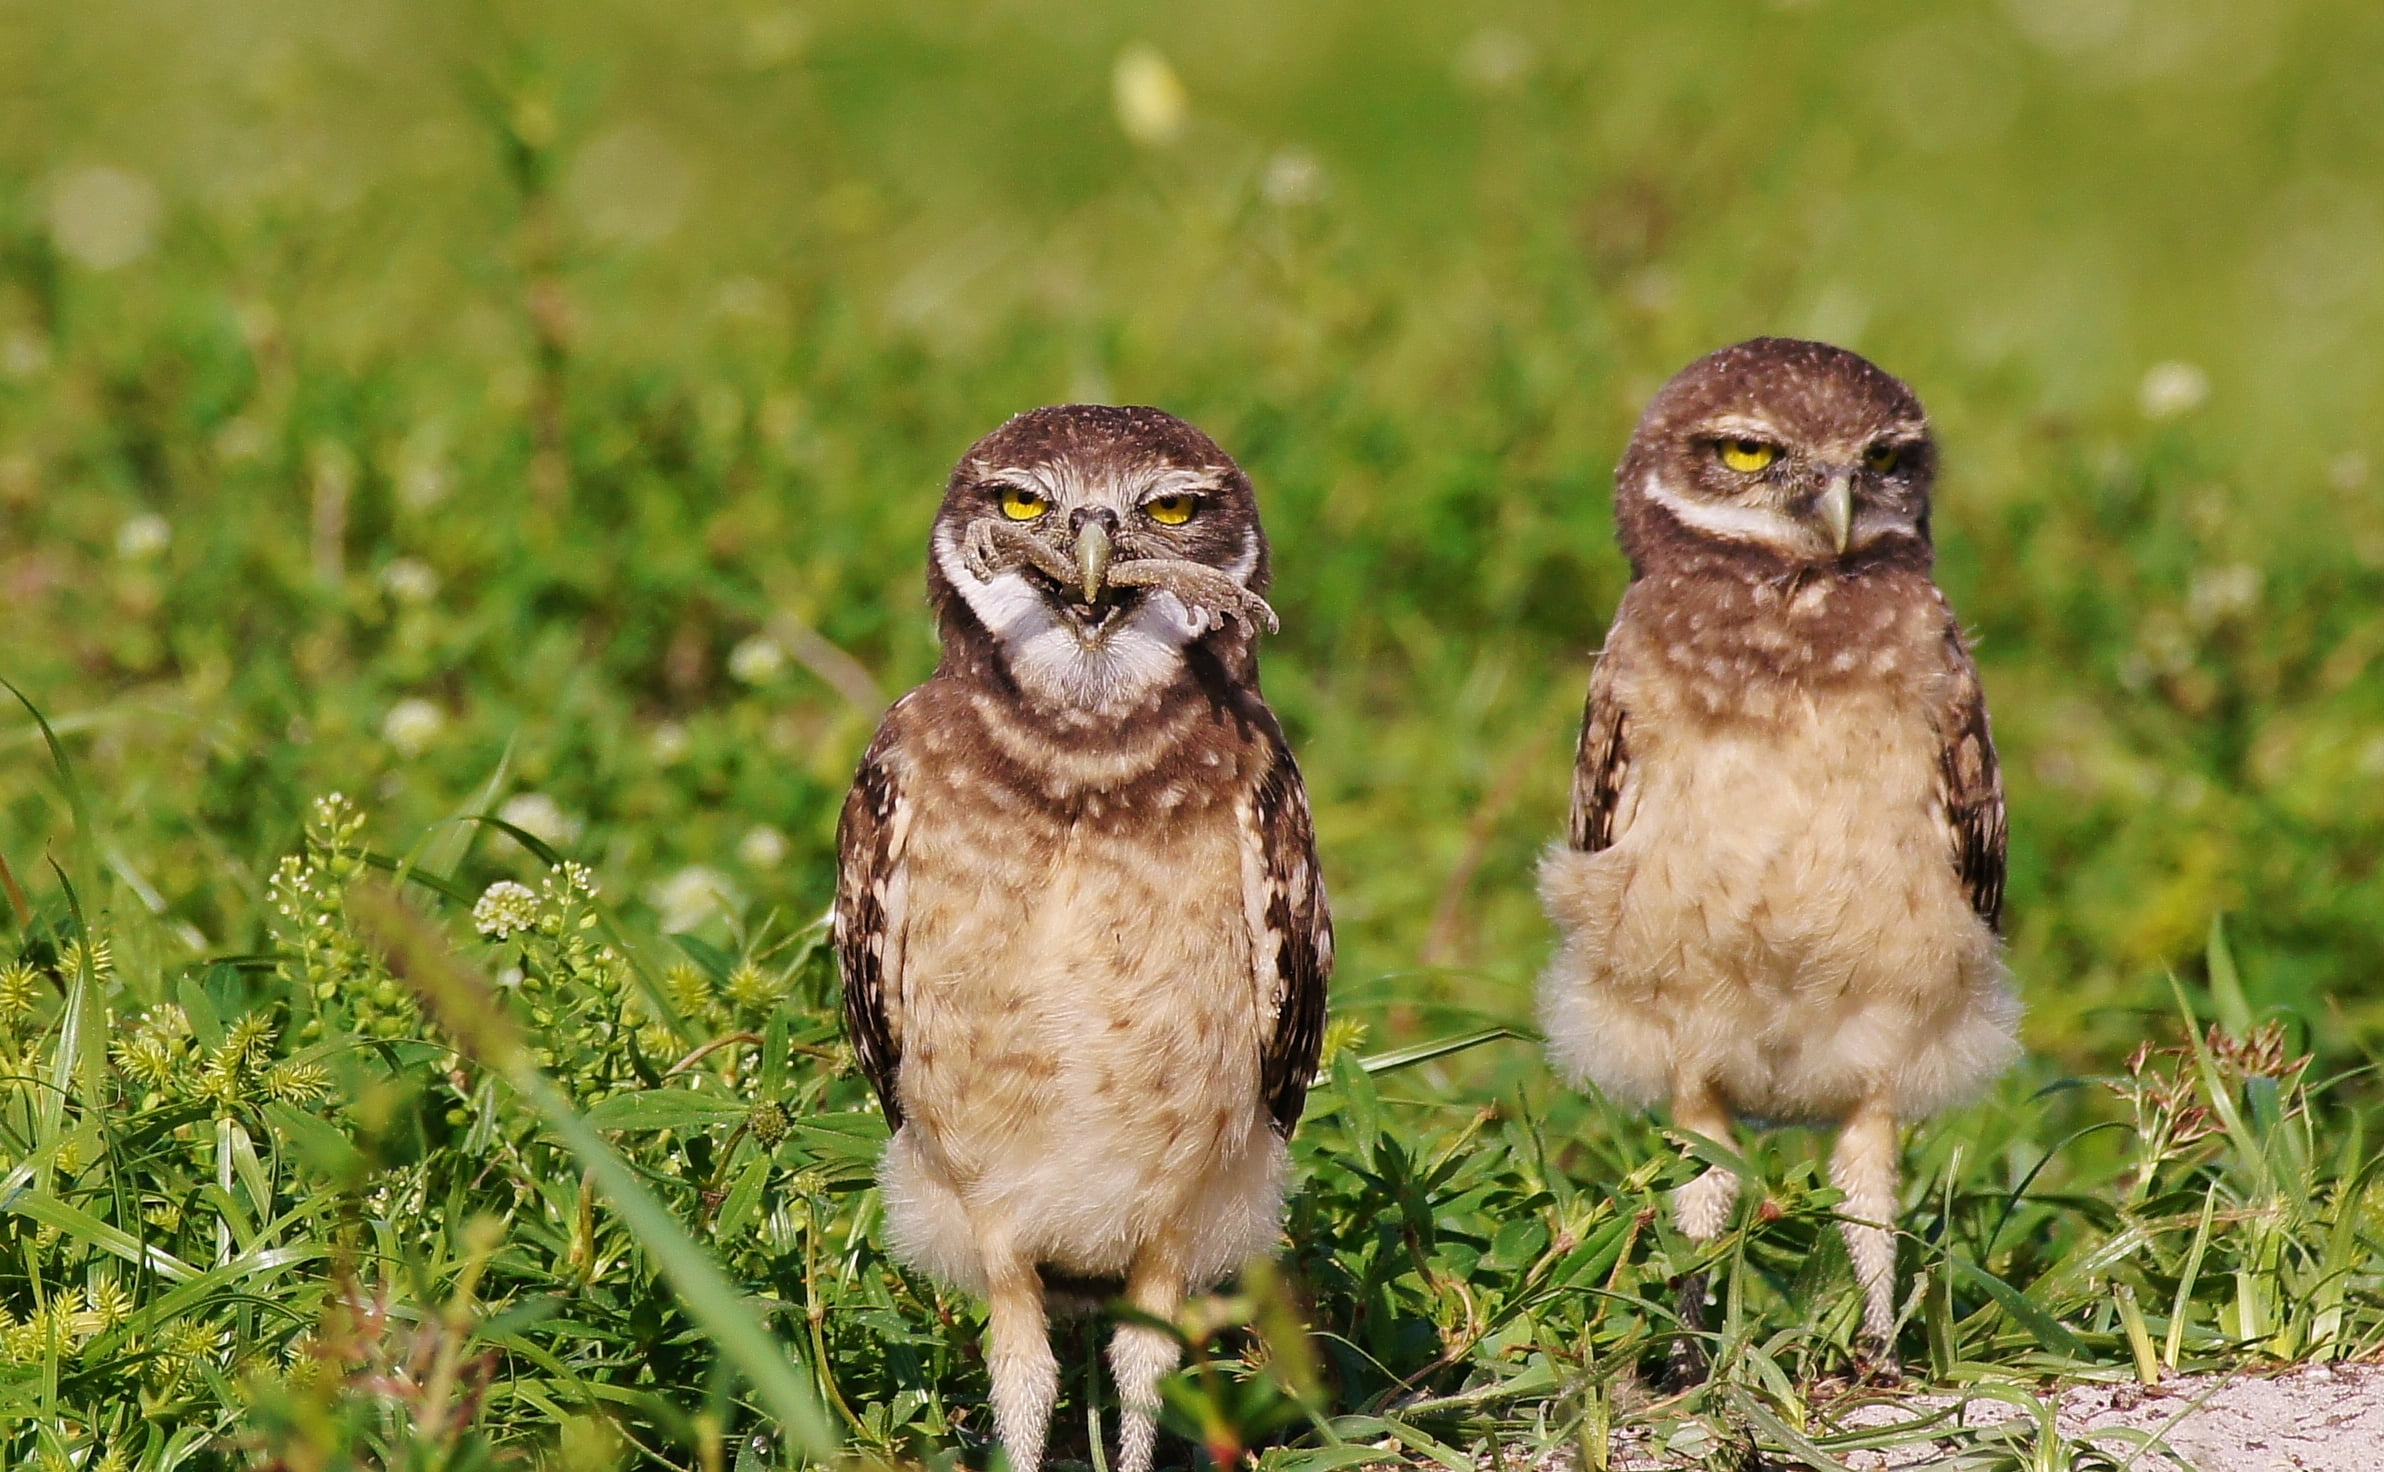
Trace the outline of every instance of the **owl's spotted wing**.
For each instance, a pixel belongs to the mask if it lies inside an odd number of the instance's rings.
[[[1320,1057],[1327,1007],[1327,987],[1334,960],[1330,914],[1316,857],[1311,814],[1301,777],[1280,734],[1269,731],[1268,760],[1244,808],[1243,868],[1256,988],[1262,1010],[1272,1016],[1262,1058],[1262,1082],[1266,1103],[1278,1134],[1288,1138],[1300,1115]]]
[[[833,937],[842,979],[843,1012],[847,1034],[860,1066],[879,1096],[890,1129],[899,1129],[903,1117],[896,1088],[902,1021],[901,967],[904,927],[903,847],[911,819],[888,722],[867,750],[838,824],[839,878],[833,913]]]
[[[1610,847],[1616,838],[1617,812],[1628,773],[1627,716],[1616,691],[1624,655],[1612,637],[1594,665],[1586,700],[1572,788],[1569,839],[1573,849],[1593,854]]]
[[[1951,838],[1955,865],[1975,913],[2000,932],[2006,868],[2006,811],[1996,754],[1992,742],[1983,692],[1973,658],[1949,616],[1947,639],[1949,668],[1938,723],[1941,741],[1940,798]]]

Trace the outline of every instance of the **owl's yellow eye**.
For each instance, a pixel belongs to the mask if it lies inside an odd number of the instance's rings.
[[[1873,443],[1865,452],[1864,461],[1866,468],[1875,473],[1884,474],[1894,471],[1900,463],[1902,456],[1901,447],[1885,442]]]
[[[1153,520],[1163,525],[1174,526],[1183,525],[1191,519],[1197,506],[1197,497],[1189,494],[1171,494],[1156,497],[1145,503],[1142,510]]]
[[[1779,453],[1776,447],[1754,439],[1735,438],[1719,441],[1719,455],[1725,466],[1734,472],[1749,474],[1759,472],[1775,462]]]
[[[1021,487],[1005,486],[1002,491],[1000,508],[1005,518],[1012,521],[1023,522],[1038,519],[1049,510],[1050,500],[1038,492]]]

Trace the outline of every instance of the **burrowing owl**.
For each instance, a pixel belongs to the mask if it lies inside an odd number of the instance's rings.
[[[1974,1092],[2014,1059],[2017,1005],[1998,957],[2006,817],[1979,679],[1957,622],[1931,577],[1930,496],[1936,457],[1921,403],[1905,385],[1855,354],[1819,343],[1760,338],[1716,352],[1678,373],[1648,405],[1617,472],[1616,527],[1634,573],[1591,679],[1576,767],[1569,839],[1544,861],[1540,890],[1564,944],[1542,981],[1541,1009],[1553,1059],[1569,1076],[1641,1105],[1669,1099],[1677,1126],[1726,1144],[1734,1115],[1843,1124],[1832,1163],[1870,1346],[1886,1352],[1893,1329],[1898,1123]],[[1739,1183],[1714,1167],[1676,1193],[1674,1213],[1686,1236],[1709,1241],[1726,1226]],[[1705,1294],[1701,1279],[1682,1298],[1693,1329]],[[1702,1363],[1687,1336],[1676,1369]]]
[[[1257,680],[1269,560],[1249,479],[1203,432],[1157,409],[1070,406],[1022,414],[971,447],[953,472],[930,541],[928,580],[944,651],[937,673],[894,705],[869,748],[842,816],[835,929],[850,1037],[895,1131],[880,1170],[891,1250],[918,1270],[985,1295],[995,1425],[1015,1470],[1032,1472],[1059,1383],[1046,1325],[1046,1292],[1106,1283],[1139,1310],[1159,1317],[1276,1241],[1284,1186],[1285,1149],[1318,1057],[1333,944],[1303,784]],[[1160,1380],[1177,1355],[1167,1334],[1124,1325],[1110,1342],[1123,1472],[1150,1467]]]

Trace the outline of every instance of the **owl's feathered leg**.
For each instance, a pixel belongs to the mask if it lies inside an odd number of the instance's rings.
[[[1704,1172],[1674,1192],[1672,1202],[1676,1225],[1691,1241],[1701,1244],[1717,1239],[1727,1227],[1740,1184],[1734,1172],[1711,1165]],[[1679,1285],[1678,1309],[1682,1330],[1670,1350],[1665,1379],[1674,1388],[1685,1388],[1706,1379],[1710,1366],[1703,1336],[1707,1330],[1708,1275],[1701,1271],[1683,1275]],[[1674,1127],[1723,1143],[1730,1141],[1733,1123],[1728,1109],[1705,1079],[1685,1076],[1675,1080],[1672,1105]]]
[[[1897,1218],[1898,1129],[1893,1109],[1884,1099],[1872,1098],[1857,1106],[1842,1126],[1831,1163],[1831,1182],[1846,1195],[1840,1209],[1841,1227],[1865,1301],[1862,1330],[1868,1349],[1889,1369],[1893,1368],[1895,1257],[1894,1226]]]
[[[996,1433],[1006,1453],[1011,1472],[1034,1472],[1041,1460],[1049,1419],[1058,1395],[1058,1363],[1050,1346],[1042,1280],[1034,1264],[1014,1251],[1005,1237],[989,1233],[980,1235],[980,1251],[986,1268],[988,1319],[986,1353]]]
[[[1177,1363],[1180,1348],[1175,1338],[1162,1330],[1130,1323],[1118,1326],[1107,1352],[1120,1403],[1118,1472],[1150,1472],[1154,1453],[1160,1381]],[[1130,1272],[1124,1296],[1127,1305],[1154,1318],[1172,1320],[1180,1308],[1185,1288],[1179,1253],[1169,1249],[1146,1249]]]

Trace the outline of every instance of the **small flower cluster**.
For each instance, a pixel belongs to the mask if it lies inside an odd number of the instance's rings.
[[[1319,1063],[1320,1068],[1328,1069],[1342,1056],[1358,1052],[1366,1042],[1369,1030],[1364,1022],[1355,1018],[1343,1016],[1329,1019],[1323,1035]]]
[[[17,1365],[40,1364],[52,1351],[71,1352],[95,1336],[123,1322],[133,1307],[131,1296],[108,1277],[96,1279],[86,1293],[65,1286],[52,1293],[44,1305],[19,1322],[4,1306],[0,1306],[0,1363]]]
[[[536,889],[511,880],[491,884],[472,908],[473,923],[483,936],[512,950],[519,995],[533,1029],[533,1058],[578,1097],[589,1100],[610,1091],[628,1067],[617,1041],[627,1027],[632,988],[630,970],[621,956],[600,934],[601,917],[594,905],[600,886],[587,866],[567,860],[546,874]]]
[[[38,969],[20,959],[0,968],[0,1027],[13,1032],[30,1017],[41,988],[41,977]]]
[[[254,1012],[233,1022],[215,1048],[196,1049],[191,1024],[181,1007],[166,1003],[148,1010],[114,1049],[115,1065],[129,1093],[143,1109],[172,1100],[202,1100],[223,1114],[270,1099],[299,1106],[317,1101],[329,1091],[328,1073],[315,1063],[294,1060],[274,1061],[275,1028],[267,1016]]]
[[[765,965],[751,956],[738,961],[722,979],[686,961],[674,965],[665,972],[665,986],[674,1007],[701,1031],[714,1033],[761,1025],[788,995],[801,964],[810,954],[807,949],[790,964]]]
[[[226,1335],[217,1327],[194,1319],[178,1319],[168,1324],[156,1334],[150,1346],[153,1378],[169,1385],[203,1362],[216,1362],[223,1352]]]
[[[485,937],[499,941],[507,940],[517,933],[536,930],[539,918],[539,896],[526,885],[507,880],[490,885],[473,907],[472,917],[475,928]]]
[[[86,967],[92,979],[103,981],[112,976],[114,969],[112,948],[105,937],[91,937],[68,942],[59,953],[57,969],[62,980],[70,982],[84,974]]]
[[[41,1030],[35,1015],[35,1007],[45,986],[41,972],[29,962],[19,960],[0,967],[0,1075],[24,1073]]]
[[[87,972],[93,981],[104,985],[114,975],[112,948],[103,936],[64,941],[46,968],[33,957],[23,956],[0,967],[0,1061],[24,1063],[44,1028],[36,1010],[44,994],[56,995]]]
[[[2233,1092],[2253,1078],[2274,1080],[2292,1110],[2306,1107],[2306,1098],[2298,1088],[2313,1059],[2291,1052],[2283,1025],[2271,1020],[2240,1036],[2210,1024],[2198,1050],[2191,1041],[2158,1049],[2149,1041],[2140,1044],[2128,1058],[2125,1077],[2109,1085],[2130,1106],[2134,1115],[2140,1160],[2138,1191],[2148,1189],[2153,1174],[2198,1143],[2220,1132],[2222,1126],[2208,1096],[2200,1055],[2207,1054],[2218,1086]]]
[[[169,1003],[145,1011],[131,1031],[116,1042],[113,1055],[117,1071],[142,1107],[148,1107],[177,1091],[176,1086],[190,1071],[189,1047],[192,1031],[186,1015],[181,1007]]]
[[[365,869],[361,839],[365,814],[336,792],[315,801],[306,827],[302,853],[283,858],[270,883],[274,933],[284,953],[283,972],[316,1010],[300,1031],[308,1039],[332,1025],[364,1037],[392,1038],[416,1034],[421,1027],[415,1001],[355,931],[346,914],[347,890]]]

